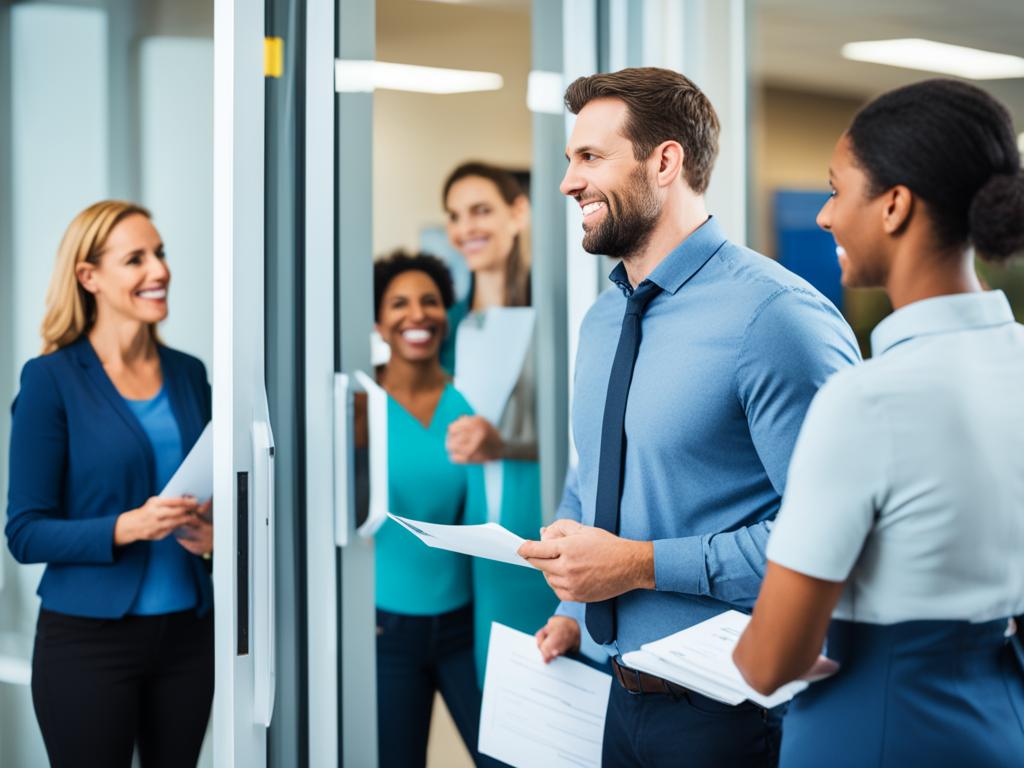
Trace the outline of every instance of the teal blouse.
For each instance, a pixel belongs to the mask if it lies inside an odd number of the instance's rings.
[[[449,461],[445,441],[448,425],[458,417],[472,414],[472,408],[450,383],[443,392],[429,427],[425,427],[393,398],[388,399],[389,511],[396,515],[432,523],[455,524],[478,519],[486,505],[481,467],[454,464]],[[472,600],[470,557],[430,548],[389,518],[376,533],[376,605],[380,610],[409,615],[436,615],[467,606]]]

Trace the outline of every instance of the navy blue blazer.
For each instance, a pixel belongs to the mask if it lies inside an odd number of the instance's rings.
[[[22,370],[20,391],[12,407],[7,538],[10,551],[19,563],[47,563],[38,591],[45,609],[72,615],[100,618],[120,618],[127,613],[140,587],[149,550],[148,541],[115,547],[112,539],[118,514],[139,507],[157,493],[154,452],[144,429],[116,390],[86,337],[64,348],[29,361]],[[183,452],[187,454],[211,417],[211,392],[201,360],[160,345],[159,352],[165,388],[181,434]],[[203,558],[192,556],[192,567],[200,596],[199,613],[204,614],[212,606],[212,586]]]

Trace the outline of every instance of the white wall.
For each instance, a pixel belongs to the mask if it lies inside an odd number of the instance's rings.
[[[168,317],[161,330],[165,343],[201,357],[210,375],[212,371],[212,213],[213,39],[180,37],[149,37],[140,42],[141,202],[153,212],[154,222],[163,238],[172,275]]]
[[[504,88],[498,91],[452,95],[433,95],[378,90],[374,97],[374,251],[377,255],[397,247],[416,248],[421,228],[444,223],[440,195],[444,178],[462,160],[477,159],[523,169],[531,167],[531,116],[526,104],[526,85],[530,67],[531,35],[528,5],[521,10],[493,9],[408,0],[378,0],[377,29],[377,58],[384,61],[497,72],[504,77]]]

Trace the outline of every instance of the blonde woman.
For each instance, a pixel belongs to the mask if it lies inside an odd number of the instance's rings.
[[[43,354],[25,364],[13,410],[7,538],[10,551],[19,562],[47,564],[38,591],[42,601],[33,655],[31,695],[52,766],[130,766],[136,742],[143,766],[194,766],[209,717],[213,688],[213,631],[208,557],[213,547],[209,508],[187,498],[155,498],[210,420],[210,391],[202,362],[160,344],[155,325],[166,318],[170,276],[162,242],[147,210],[127,202],[105,201],[90,206],[71,221],[59,248],[42,328]]]

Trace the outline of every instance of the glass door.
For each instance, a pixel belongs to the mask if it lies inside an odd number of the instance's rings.
[[[214,172],[213,184],[214,300],[213,332],[214,521],[218,555],[214,560],[215,623],[216,627],[214,725],[214,760],[217,765],[267,765],[267,731],[273,713],[275,692],[274,458],[275,448],[269,415],[265,370],[264,187],[265,158],[264,5],[231,0],[217,0],[214,10]]]

